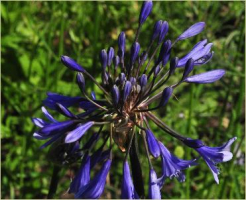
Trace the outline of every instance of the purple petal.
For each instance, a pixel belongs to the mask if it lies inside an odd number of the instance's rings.
[[[189,58],[193,58],[193,56],[197,54],[200,50],[204,48],[204,44],[205,46],[207,42],[207,39],[205,39],[201,41],[196,44],[189,53],[180,59],[178,63],[178,67],[183,67],[188,60]]]
[[[219,147],[207,147],[207,148],[219,151],[230,151],[230,147],[237,138],[238,137],[234,137],[232,138],[227,142],[223,145]]]
[[[160,187],[159,186],[157,183],[157,177],[156,172],[152,169],[151,168],[149,175],[149,199],[161,199]]]
[[[158,142],[155,137],[151,130],[148,129],[144,132],[146,132],[146,136],[149,150],[152,155],[156,158],[160,156],[160,150]]]
[[[196,61],[208,54],[210,52],[213,45],[213,43],[209,43],[205,46],[203,46],[205,47],[195,53],[196,54],[192,55],[192,59],[195,61]]]
[[[132,180],[130,172],[130,170],[127,160],[125,163],[124,161],[123,172],[123,178],[121,190],[121,199],[139,199],[139,197],[135,190]]]
[[[39,130],[39,133],[45,135],[51,135],[58,132],[63,132],[67,130],[69,128],[75,124],[75,122],[71,120],[67,120],[69,121],[59,122],[51,124],[48,125]]]
[[[208,62],[211,60],[214,54],[214,52],[211,52],[206,55],[200,58],[194,62],[194,65],[198,65],[197,66],[206,64]]]
[[[40,149],[42,149],[46,147],[54,142],[62,136],[62,134],[57,133],[59,134],[54,135],[51,139],[41,146]]]
[[[49,135],[47,136],[40,135],[40,134],[35,132],[33,135],[34,138],[38,140],[45,140],[51,137],[53,137]]]
[[[110,169],[112,160],[107,160],[101,169],[91,181],[86,185],[79,190],[77,194],[75,194],[75,198],[92,199],[98,199],[102,194],[103,193],[106,181],[106,178]]]
[[[46,122],[42,119],[38,118],[32,118],[32,122],[37,126],[41,128],[44,127],[44,126],[50,124]]]
[[[224,76],[225,72],[225,70],[221,69],[216,69],[218,70],[214,70],[199,74],[192,76],[189,77],[185,79],[185,82],[194,83],[202,83],[200,84],[212,83],[218,80],[222,77]]]
[[[65,116],[66,116],[70,118],[77,118],[74,114],[61,104],[57,103],[58,111],[61,111],[59,112]]]
[[[47,110],[43,105],[42,108],[41,108],[43,113],[48,120],[55,123],[57,122]]]
[[[64,65],[70,69],[74,71],[82,72],[86,72],[85,71],[82,66],[81,66],[75,61],[69,57],[67,56],[61,56],[61,60]]]
[[[194,36],[198,34],[203,31],[205,26],[205,22],[199,22],[195,24],[190,27],[180,35],[177,39],[177,41],[186,39],[187,38]]]
[[[65,143],[71,143],[76,141],[82,137],[85,133],[94,123],[95,122],[88,122],[78,127],[72,131],[68,133],[65,139]]]
[[[54,110],[57,108],[56,103],[59,103],[66,107],[69,107],[75,104],[80,102],[80,101],[84,99],[80,97],[74,97],[64,96],[59,94],[48,92],[47,95],[48,96],[43,102],[43,104],[51,109],[55,109]]]
[[[74,178],[70,185],[69,193],[76,193],[84,186],[88,184],[90,180],[90,155],[89,157],[87,153],[82,160],[81,166],[78,172]]]

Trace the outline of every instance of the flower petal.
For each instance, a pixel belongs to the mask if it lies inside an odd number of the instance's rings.
[[[152,169],[151,168],[149,175],[149,199],[161,199],[160,187],[159,186],[157,182],[157,177],[156,172]]]
[[[65,139],[65,143],[71,143],[76,141],[82,137],[85,133],[85,132],[95,123],[91,121],[89,122],[88,122],[78,127],[72,131],[68,133]]]
[[[42,119],[38,118],[32,118],[32,120],[33,124],[34,124],[39,127],[41,128],[44,127],[44,126],[50,124],[46,122]]]
[[[75,194],[75,198],[92,199],[98,199],[101,195],[103,192],[105,186],[106,180],[107,175],[110,169],[111,163],[112,162],[111,160],[107,160],[101,169],[91,181],[86,185],[79,190],[77,194]]]
[[[43,99],[43,104],[51,109],[55,110],[57,107],[56,108],[56,103],[59,103],[66,107],[69,107],[75,104],[80,102],[80,101],[84,99],[80,97],[73,97],[65,96],[55,93],[48,92],[47,95],[48,96],[44,101]]]
[[[156,158],[160,156],[160,148],[158,144],[158,142],[155,137],[151,130],[147,129],[146,131],[145,129],[147,141],[149,150],[152,155]]]
[[[75,122],[71,120],[69,120],[67,121],[54,123],[43,127],[43,128],[39,130],[39,133],[45,135],[51,135],[58,132],[63,132],[67,130],[69,128],[75,124]]]
[[[180,35],[177,39],[177,41],[183,40],[196,35],[203,31],[205,26],[205,22],[199,22],[197,23],[196,23],[190,27]]]
[[[199,83],[201,84],[212,83],[218,80],[222,77],[224,76],[225,72],[225,70],[221,69],[217,69],[215,70],[214,70],[203,73],[192,76],[189,77],[185,79],[185,82],[192,83]]]
[[[70,185],[69,193],[76,193],[84,186],[89,183],[90,179],[90,155],[89,157],[87,153],[82,160],[81,166],[78,172],[74,178]]]
[[[46,147],[54,142],[59,139],[62,135],[58,133],[59,134],[54,135],[51,139],[41,146],[38,148],[42,149]]]
[[[132,180],[130,172],[130,170],[127,160],[125,163],[124,161],[123,172],[123,178],[121,190],[121,199],[139,199],[139,197],[135,190]]]

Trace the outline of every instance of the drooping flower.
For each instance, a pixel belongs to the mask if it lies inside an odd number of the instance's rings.
[[[149,176],[149,199],[161,199],[161,194],[160,189],[157,178],[156,172],[152,169],[150,169]]]
[[[75,198],[92,199],[96,199],[100,197],[103,192],[105,185],[107,176],[111,166],[111,160],[107,160],[101,169],[91,181],[80,189],[75,195]]]
[[[90,179],[90,157],[87,153],[82,160],[81,166],[78,172],[72,182],[71,181],[69,192],[72,193],[77,193],[83,187],[89,183]]]
[[[168,134],[173,137],[183,142],[188,146],[195,149],[203,158],[211,170],[217,183],[219,172],[215,165],[220,162],[224,162],[232,159],[232,154],[228,149],[235,139],[235,137],[221,147],[207,147],[199,140],[191,140],[166,125],[162,120],[152,113],[152,110],[157,110],[167,105],[179,85],[185,83],[202,84],[213,83],[224,76],[226,70],[218,69],[192,75],[190,74],[197,65],[204,65],[213,58],[212,43],[208,43],[206,39],[200,41],[189,51],[185,52],[180,59],[171,53],[173,48],[178,42],[201,33],[205,27],[205,22],[198,22],[188,28],[173,41],[166,38],[169,33],[169,22],[160,20],[155,23],[148,47],[140,46],[139,40],[141,29],[151,12],[153,4],[151,0],[143,1],[135,38],[130,49],[126,49],[126,35],[122,31],[118,37],[118,50],[111,47],[104,48],[99,54],[101,75],[102,80],[100,84],[95,77],[87,71],[87,66],[78,64],[75,60],[67,56],[61,56],[61,62],[69,69],[77,72],[76,80],[81,96],[72,97],[54,93],[48,92],[47,97],[43,102],[46,107],[61,114],[64,119],[58,122],[43,106],[42,111],[46,119],[32,118],[33,123],[39,128],[34,132],[33,137],[38,140],[48,140],[40,148],[44,148],[51,145],[52,155],[55,161],[57,157],[60,165],[66,165],[81,162],[81,167],[72,181],[70,187],[70,192],[74,194],[76,198],[99,198],[103,192],[113,157],[113,145],[117,145],[124,154],[123,169],[122,198],[145,198],[141,166],[138,156],[137,149],[138,134],[143,139],[143,143],[138,146],[145,146],[145,152],[149,165],[149,198],[162,199],[160,190],[166,178],[176,177],[181,182],[185,181],[184,169],[196,164],[196,159],[190,160],[182,160],[171,154],[167,148],[162,144],[151,130],[149,123],[151,121]],[[162,175],[158,178],[153,166],[151,156],[157,159],[161,159]],[[88,84],[91,80],[99,89],[98,95],[93,92],[88,96]],[[184,74],[177,83],[170,83],[171,78],[178,70]],[[97,165],[103,163],[102,169],[90,180],[90,173]],[[131,171],[127,161],[129,155],[131,163]],[[85,133],[90,138],[85,142]],[[95,98],[103,95],[103,100]],[[99,127],[98,131],[94,132],[95,127]],[[102,141],[99,147],[97,141]]]
[[[130,170],[127,160],[125,163],[124,161],[123,172],[123,180],[121,190],[121,198],[124,199],[139,199],[139,197],[134,187],[131,176],[130,171]]]
[[[220,147],[211,147],[203,145],[203,143],[199,140],[193,140],[189,138],[185,140],[184,141],[185,144],[190,147],[195,149],[203,158],[206,163],[209,167],[212,173],[217,184],[219,184],[218,173],[219,175],[219,170],[216,166],[217,163],[226,162],[232,159],[233,155],[230,151],[230,147],[232,144],[237,138],[235,137],[231,139],[226,143]]]
[[[184,182],[185,180],[185,176],[182,171],[188,168],[193,165],[196,165],[196,159],[192,160],[185,160],[178,158],[169,152],[169,150],[165,147],[163,143],[159,142],[160,150],[161,150],[162,166],[162,176],[159,180],[159,184],[161,188],[162,187],[166,178],[171,178],[176,177],[180,182]]]
[[[160,149],[158,143],[158,142],[155,137],[151,130],[147,129],[144,131],[146,132],[146,136],[149,150],[151,154],[152,155],[156,158],[160,156]]]

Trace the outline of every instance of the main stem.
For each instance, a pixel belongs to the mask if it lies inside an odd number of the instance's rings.
[[[52,199],[56,192],[59,180],[59,172],[61,171],[61,167],[56,165],[54,165],[52,177],[50,184],[49,191],[47,198],[50,199]]]

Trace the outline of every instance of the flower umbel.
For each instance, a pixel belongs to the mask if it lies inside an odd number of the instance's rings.
[[[149,198],[161,199],[161,189],[166,179],[175,177],[181,182],[185,181],[183,170],[197,164],[197,159],[187,160],[180,159],[175,156],[156,138],[149,125],[149,121],[153,122],[162,130],[199,153],[213,173],[215,181],[219,183],[218,175],[219,171],[216,167],[217,163],[229,161],[233,156],[228,148],[237,138],[232,138],[229,142],[220,147],[206,147],[201,140],[190,139],[182,135],[168,126],[151,112],[166,106],[168,102],[172,100],[178,86],[182,84],[192,83],[201,84],[212,83],[223,77],[225,70],[217,69],[194,75],[190,75],[196,66],[205,64],[213,57],[212,43],[207,43],[207,39],[200,41],[181,59],[172,54],[172,49],[178,42],[197,35],[205,29],[205,22],[197,22],[178,36],[174,42],[167,39],[169,27],[168,22],[160,20],[155,23],[149,45],[146,49],[140,45],[138,40],[143,25],[152,11],[153,1],[145,1],[142,6],[135,38],[130,50],[126,50],[126,36],[124,32],[119,33],[117,51],[112,47],[108,47],[100,51],[99,55],[101,66],[101,84],[84,67],[68,56],[61,56],[61,62],[68,68],[77,72],[76,82],[83,96],[71,97],[48,92],[43,104],[50,109],[58,112],[67,119],[63,121],[58,121],[42,106],[42,110],[48,121],[38,118],[33,118],[33,122],[39,129],[33,135],[36,139],[41,140],[50,139],[40,147],[43,148],[52,144],[50,152],[55,160],[56,164],[65,165],[80,162],[80,167],[70,185],[69,192],[74,194],[76,198],[98,198],[102,195],[111,166],[113,159],[113,150],[120,149],[124,158],[123,162],[122,197],[131,199],[147,197],[144,191],[141,164],[138,155],[137,145],[138,141],[137,137],[142,137],[149,166]],[[86,81],[92,81],[100,90],[101,94],[87,94]],[[158,178],[151,161],[153,159],[162,159],[162,173]],[[181,71],[183,75],[178,82],[171,84],[168,79],[177,71]],[[101,169],[91,178],[91,171],[97,165],[101,165]],[[84,111],[77,113],[71,112],[76,108]],[[86,143],[84,136],[90,134],[90,138]],[[131,161],[131,171],[128,163],[129,156]],[[96,96],[104,97],[98,100]]]

